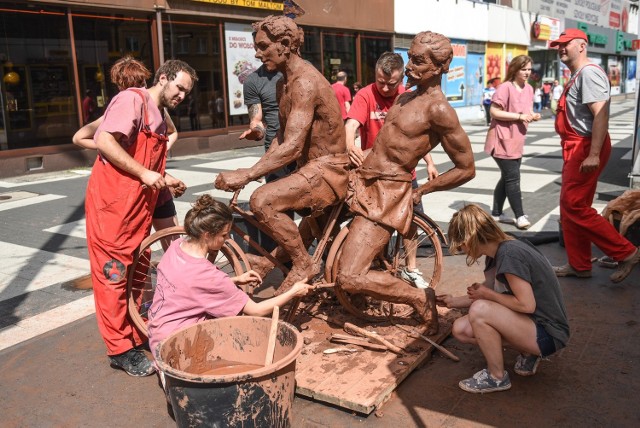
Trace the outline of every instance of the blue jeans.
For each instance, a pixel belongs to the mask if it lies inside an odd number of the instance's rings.
[[[520,172],[521,158],[517,159],[502,159],[493,157],[501,171],[501,177],[494,190],[492,213],[493,216],[500,216],[503,212],[503,206],[507,198],[514,213],[516,218],[520,217],[524,215],[521,192],[520,185]]]
[[[546,357],[556,352],[557,351],[555,343],[553,338],[540,324],[536,323],[536,329],[537,343],[539,347],[541,357]]]

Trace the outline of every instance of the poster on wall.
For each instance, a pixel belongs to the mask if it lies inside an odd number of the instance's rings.
[[[486,82],[490,81],[491,79],[498,78],[502,81],[504,77],[503,54],[503,45],[495,43],[487,43],[486,52],[485,65],[486,63],[485,81],[484,85],[486,86]]]
[[[460,107],[465,105],[466,94],[467,88],[465,80],[467,52],[467,45],[462,42],[451,41],[451,45],[453,50],[453,57],[449,67],[449,71],[446,75],[446,81],[444,91],[448,101],[452,107]]]
[[[484,60],[485,58],[483,54],[471,53],[467,53],[466,68],[466,95],[465,105],[480,105],[482,101],[484,84]]]
[[[233,23],[225,23],[225,35],[226,61],[228,88],[229,112],[230,116],[247,114],[247,109],[244,103],[243,88],[243,84],[246,78],[262,64],[261,61],[255,58],[255,52],[252,35],[252,29],[251,24]]]
[[[610,95],[619,95],[621,92],[621,65],[618,60],[614,57],[609,57],[607,63],[607,72],[610,82],[611,86]]]
[[[625,88],[624,93],[634,93],[636,86],[636,76],[637,62],[636,58],[628,57],[627,60],[626,74],[626,78],[624,88]]]

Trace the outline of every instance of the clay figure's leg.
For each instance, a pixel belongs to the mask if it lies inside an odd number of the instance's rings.
[[[356,216],[349,228],[349,233],[345,241],[338,267],[337,285],[341,287],[347,292],[356,294],[361,293],[377,299],[397,303],[406,304],[412,306],[427,326],[426,335],[436,334],[438,330],[438,322],[434,291],[430,288],[425,290],[412,287],[401,279],[395,277],[387,272],[369,270],[372,261],[378,253],[388,242],[392,232],[391,228],[375,223],[361,216]]]
[[[292,210],[301,210],[305,208],[320,209],[331,205],[337,201],[333,190],[323,181],[320,175],[317,180],[310,180],[297,172],[277,181],[263,185],[253,193],[250,202],[252,211],[259,222],[271,235],[276,243],[290,256],[293,266],[291,270],[275,294],[281,294],[292,286],[295,282],[308,278],[312,278],[320,272],[320,265],[313,263],[304,244],[297,226],[285,211]]]

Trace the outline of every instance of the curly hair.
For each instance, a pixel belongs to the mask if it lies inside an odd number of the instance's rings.
[[[270,40],[274,42],[281,41],[286,37],[290,39],[290,47],[291,52],[300,55],[300,51],[304,41],[304,34],[303,29],[297,26],[297,25],[292,19],[285,16],[279,16],[269,15],[261,21],[256,22],[252,24],[253,29],[256,33],[261,30],[265,32]]]
[[[174,59],[168,60],[162,65],[156,71],[153,84],[156,85],[163,74],[167,76],[167,80],[171,81],[174,80],[179,72],[182,71],[189,75],[194,85],[198,80],[197,73],[190,65],[183,61]]]
[[[218,234],[225,227],[232,222],[232,210],[225,204],[216,200],[208,194],[204,194],[197,199],[185,216],[184,228],[188,237],[198,241],[206,232],[212,235]]]
[[[130,56],[125,56],[114,63],[110,70],[110,76],[111,80],[117,87],[121,91],[133,87],[146,87],[146,82],[152,75],[152,74],[143,63]]]
[[[441,34],[428,31],[418,33],[413,40],[424,45],[428,45],[427,50],[432,60],[435,65],[441,67],[442,73],[445,73],[449,72],[449,68],[453,55],[453,50],[449,39]]]

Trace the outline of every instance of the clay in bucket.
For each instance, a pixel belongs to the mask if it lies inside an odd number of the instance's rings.
[[[179,330],[162,342],[156,350],[156,363],[165,376],[166,389],[172,405],[177,425],[181,427],[201,426],[286,427],[291,426],[291,410],[295,389],[295,363],[303,345],[301,336],[293,326],[282,321],[278,322],[273,361],[270,365],[264,366],[271,322],[269,318],[243,316],[210,320]]]

